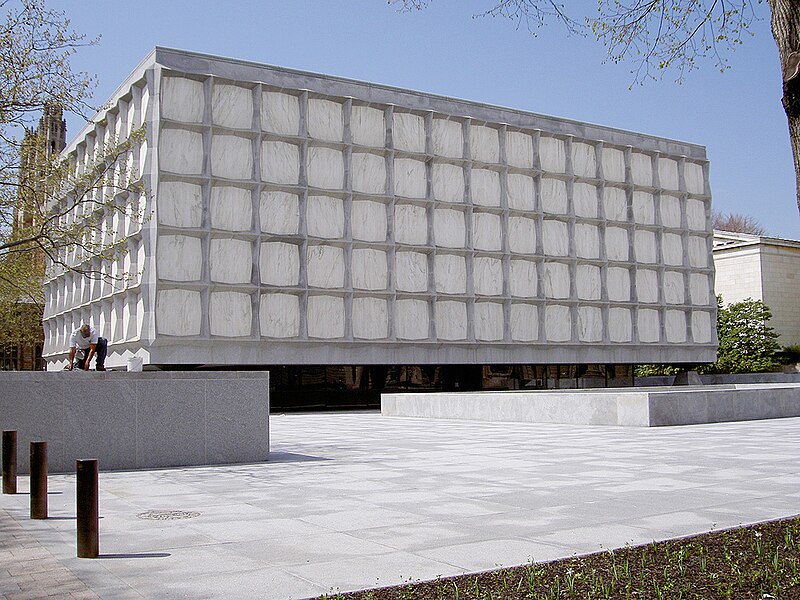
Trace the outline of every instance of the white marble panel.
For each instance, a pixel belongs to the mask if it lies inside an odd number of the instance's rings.
[[[600,254],[599,230],[597,226],[584,223],[576,223],[574,227],[575,246],[577,257],[594,259],[599,258]]]
[[[309,287],[332,288],[344,288],[344,252],[342,248],[328,245],[316,245],[307,247],[307,275]]]
[[[473,213],[472,219],[473,229],[473,246],[475,250],[498,251],[502,249],[502,231],[500,215],[485,213]]]
[[[610,341],[615,343],[632,341],[632,323],[630,310],[626,308],[620,308],[614,307],[609,309],[609,319],[608,328]]]
[[[439,301],[435,303],[434,308],[437,336],[438,340],[465,340],[467,335],[467,308],[466,303],[455,301]]]
[[[644,303],[657,303],[659,294],[658,277],[657,272],[653,270],[638,269],[636,273],[636,284],[638,301]]]
[[[377,298],[366,298],[358,297],[353,299],[352,304],[352,315],[353,337],[357,339],[386,339],[388,336],[388,308],[386,300]]]
[[[615,227],[607,227],[605,235],[606,249],[606,258],[611,261],[627,261],[629,258],[629,246],[628,233],[626,229]]]
[[[601,297],[601,276],[599,267],[591,265],[577,265],[576,286],[578,298],[584,300],[599,300]]]
[[[344,337],[345,325],[345,318],[344,299],[340,297],[326,296],[310,296],[308,299],[307,318],[308,334],[309,338],[332,339]]]
[[[434,210],[434,238],[436,246],[441,246],[453,248],[465,248],[466,238],[465,216],[463,212],[449,209],[437,209]]]
[[[568,306],[550,305],[545,308],[545,333],[547,341],[556,342],[566,342],[571,340],[571,323],[570,310]]]
[[[687,223],[689,229],[697,231],[706,231],[707,229],[706,204],[702,201],[693,199],[689,199],[686,201]]]
[[[340,142],[343,140],[343,117],[342,104],[325,99],[309,98],[307,109],[307,129],[309,137],[327,141]]]
[[[567,223],[553,220],[544,220],[542,226],[542,231],[544,254],[554,256],[567,256],[569,252],[568,228]]]
[[[667,310],[665,320],[665,330],[666,338],[668,343],[684,343],[686,340],[686,319],[684,311],[672,310]]]
[[[254,110],[252,90],[239,86],[216,83],[213,88],[212,101],[212,116],[214,124],[225,127],[251,130]]]
[[[649,187],[653,185],[652,162],[651,157],[647,155],[633,152],[631,156],[631,167],[633,182],[637,185],[647,186]]]
[[[260,198],[260,226],[262,232],[277,234],[297,234],[299,230],[299,199],[298,195],[280,191],[262,191]]]
[[[508,246],[511,251],[521,254],[536,254],[536,221],[522,217],[509,217],[508,222]]]
[[[684,277],[682,273],[671,271],[665,271],[663,286],[665,302],[668,304],[683,304],[685,300],[684,295]]]
[[[589,184],[581,183],[575,183],[573,186],[573,199],[574,209],[576,216],[590,218],[597,218],[598,212],[597,187]]]
[[[384,147],[386,140],[386,129],[384,121],[384,111],[379,109],[364,106],[354,105],[351,108],[350,127],[352,142],[360,145],[376,147]]]
[[[252,226],[252,190],[230,186],[213,186],[211,190],[210,205],[210,219],[212,229],[218,229],[230,231],[249,231]]]
[[[191,336],[200,334],[202,313],[201,308],[201,292],[176,289],[174,290],[158,290],[156,304],[156,316],[157,330],[159,334],[178,336]]]
[[[656,263],[656,244],[655,233],[651,231],[639,230],[634,233],[634,245],[637,262],[652,263]]]
[[[300,258],[298,245],[282,242],[263,242],[260,247],[260,279],[263,284],[282,286],[295,286],[299,284]]]
[[[309,196],[307,200],[307,231],[309,236],[333,239],[340,239],[344,237],[344,208],[342,199],[326,196]]]
[[[156,204],[159,224],[180,227],[202,227],[203,202],[202,189],[200,185],[180,182],[160,182]]]
[[[693,341],[697,343],[709,343],[712,339],[712,326],[711,315],[707,312],[693,311],[691,317],[691,324]]]
[[[602,313],[600,307],[586,306],[578,307],[578,336],[580,341],[585,342],[595,342],[602,341],[603,337],[603,330]]]
[[[266,140],[262,143],[261,166],[261,174],[262,180],[281,184],[290,184],[295,185],[299,182],[300,164],[300,157],[299,146],[283,142]]]
[[[473,204],[485,206],[492,206],[499,207],[501,194],[500,177],[499,172],[483,169],[477,169],[473,168],[471,171],[471,195]]]
[[[687,191],[692,194],[705,194],[704,170],[702,165],[690,162],[686,162],[684,168],[684,177]]]
[[[608,147],[602,149],[602,166],[604,179],[612,181],[621,182],[625,182],[625,163],[623,151]]]
[[[511,173],[507,175],[507,195],[509,208],[519,210],[534,211],[536,208],[536,201],[535,182],[533,178],[525,175]]]
[[[607,292],[609,301],[626,302],[631,300],[631,288],[630,273],[627,268],[617,267],[609,267],[607,273]]]
[[[683,265],[683,249],[681,235],[670,233],[664,233],[662,241],[662,253],[665,264],[670,265]]]
[[[638,191],[634,191],[633,196],[633,213],[635,222],[641,224],[652,224],[655,222],[654,209],[654,199],[652,194]]]
[[[406,252],[398,251],[395,255],[395,268],[394,273],[396,281],[396,288],[399,291],[412,292],[422,292],[428,290],[428,259],[427,255],[416,252]]]
[[[472,160],[487,163],[499,163],[500,156],[499,139],[499,133],[497,129],[484,126],[472,125],[470,128],[470,148]]]
[[[202,134],[191,131],[169,128],[163,128],[161,132],[161,137],[159,145],[159,164],[161,170],[180,174],[195,175],[202,173],[204,151]]]
[[[619,188],[611,187],[605,187],[603,191],[603,202],[605,218],[614,221],[628,221],[628,216],[627,198],[625,191]]]
[[[395,209],[394,221],[395,239],[396,243],[423,245],[427,244],[428,236],[427,213],[425,208],[420,206],[396,204]]]
[[[434,118],[432,128],[432,136],[433,152],[437,155],[455,158],[461,158],[463,155],[463,142],[462,125],[460,122]]]
[[[375,249],[352,249],[351,265],[352,287],[357,289],[374,290],[382,290],[386,289],[388,284],[387,261],[386,252]]]
[[[265,91],[262,95],[261,117],[262,129],[270,132],[287,135],[298,135],[300,123],[299,97],[293,95],[269,91]]]
[[[543,281],[544,295],[549,298],[565,299],[570,297],[570,274],[568,265],[560,263],[544,263],[543,268]]]
[[[498,303],[484,302],[477,302],[475,305],[475,339],[481,341],[497,341],[503,339],[504,326],[503,305]]]
[[[343,153],[339,150],[333,148],[312,146],[308,148],[308,164],[307,173],[308,185],[313,187],[331,189],[342,189],[344,186],[344,160]]]
[[[464,174],[462,167],[443,163],[433,163],[432,170],[432,179],[433,193],[436,200],[448,202],[464,202],[465,193]]]
[[[693,305],[704,306],[708,305],[710,300],[708,277],[706,274],[692,273],[690,276],[690,290],[691,302]]]
[[[209,322],[211,335],[227,337],[242,337],[251,335],[252,321],[252,304],[250,295],[237,292],[211,292],[209,299]]]
[[[533,298],[537,296],[538,288],[536,265],[534,262],[525,260],[510,260],[510,289],[512,296],[518,297]]]
[[[260,300],[259,314],[260,332],[262,336],[278,338],[293,338],[299,335],[300,312],[299,307],[299,297],[291,294],[274,293],[276,294],[262,294]]]
[[[250,283],[253,265],[252,252],[252,246],[249,241],[233,239],[211,239],[210,244],[210,277],[213,282],[236,284],[245,283]]]
[[[709,254],[707,242],[705,238],[690,236],[688,242],[689,265],[693,267],[704,268],[708,267]]]
[[[202,253],[202,246],[200,238],[178,235],[162,235],[158,237],[157,260],[157,274],[160,279],[175,281],[197,281],[201,278],[203,260]]]
[[[566,214],[568,205],[567,191],[565,181],[545,177],[541,179],[541,201],[542,209],[545,213],[558,214]]]
[[[435,286],[436,292],[450,294],[462,294],[466,293],[466,259],[462,256],[443,254],[437,254],[434,258]]]
[[[510,328],[511,336],[514,341],[526,342],[538,340],[538,307],[527,304],[514,304],[511,306],[510,323]]]
[[[429,319],[428,304],[425,300],[411,299],[401,299],[396,302],[395,334],[398,339],[415,340],[427,339],[429,336]]]
[[[387,218],[386,205],[379,202],[357,200],[352,202],[351,213],[351,219],[352,237],[358,240],[382,242],[386,240],[387,232]]]
[[[680,201],[677,197],[665,194],[662,194],[660,198],[660,204],[661,224],[666,227],[677,228],[681,227],[681,212]]]
[[[506,133],[506,160],[509,166],[527,169],[533,168],[533,138],[529,135],[524,133],[511,131]]]
[[[162,118],[191,123],[203,123],[205,107],[204,87],[202,82],[180,77],[163,77],[161,83],[161,98],[160,109]]]
[[[214,176],[232,179],[251,179],[253,175],[253,151],[251,139],[232,135],[214,135],[211,144],[211,171]]]
[[[578,142],[572,143],[572,164],[574,175],[584,177],[595,178],[597,174],[597,168],[596,155],[594,146]]]
[[[475,257],[473,260],[473,284],[475,294],[497,296],[502,295],[503,291],[503,280],[502,263],[499,259],[488,257]]]
[[[659,157],[658,162],[658,166],[659,180],[661,188],[671,190],[679,190],[678,163],[674,160],[667,158]]]
[[[392,137],[394,148],[405,151],[423,153],[425,152],[425,129],[424,118],[420,116],[408,113],[394,112],[393,117]]]
[[[394,195],[412,198],[424,198],[427,194],[427,179],[425,163],[414,159],[402,158],[396,158],[394,161]]]
[[[385,157],[369,153],[353,152],[351,162],[352,190],[359,192],[382,195],[386,193],[386,168]]]
[[[659,311],[652,309],[639,309],[637,317],[638,336],[640,342],[649,343],[658,342],[660,338],[660,324]]]
[[[566,155],[565,142],[560,139],[542,136],[539,141],[539,151],[540,163],[542,170],[555,173],[564,173],[566,169]]]

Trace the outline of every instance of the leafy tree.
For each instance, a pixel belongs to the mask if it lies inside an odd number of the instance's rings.
[[[722,297],[718,295],[718,315],[717,324],[719,343],[717,361],[703,368],[701,372],[718,373],[740,373],[773,371],[780,366],[775,354],[780,347],[777,341],[778,335],[768,323],[772,316],[770,309],[760,300],[748,299],[722,307]]]
[[[712,211],[712,225],[714,229],[730,232],[750,234],[760,236],[766,235],[766,230],[757,219],[749,215],[745,215],[736,213],[729,213],[729,214]]]
[[[555,0],[492,0],[491,6],[477,16],[496,16],[509,18],[532,29],[554,19],[564,24],[570,32],[589,30],[607,49],[609,58],[615,62],[631,59],[635,62],[634,82],[661,78],[665,72],[675,72],[678,82],[704,59],[711,60],[715,67],[724,70],[728,68],[728,55],[750,35],[750,25],[758,17],[757,10],[764,0],[598,0],[596,12],[576,18],[571,16],[565,5]],[[800,210],[800,3],[796,0],[767,0],[771,15],[772,33],[777,46],[782,71],[783,91],[782,103],[787,117],[797,184],[797,205]],[[388,0],[406,9],[423,9],[434,0]]]

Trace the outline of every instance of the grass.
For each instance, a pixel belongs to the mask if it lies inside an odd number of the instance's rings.
[[[320,600],[442,600],[589,599],[671,599],[718,599],[745,600],[800,599],[800,516],[728,530],[716,531],[696,536],[619,549],[549,562],[383,588],[322,596]]]

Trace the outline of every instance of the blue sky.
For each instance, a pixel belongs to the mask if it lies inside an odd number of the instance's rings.
[[[731,57],[731,69],[722,74],[709,62],[690,74],[681,86],[670,78],[631,88],[633,64],[604,63],[605,48],[593,39],[567,35],[562,25],[552,22],[534,35],[505,19],[471,17],[492,2],[475,0],[436,0],[423,12],[402,13],[384,0],[273,0],[139,0],[130,3],[117,0],[50,0],[50,6],[66,11],[75,29],[91,36],[101,36],[98,46],[81,49],[73,59],[73,67],[98,76],[95,101],[101,105],[155,45],[226,56],[442,94],[647,133],[706,145],[710,161],[713,205],[717,211],[748,214],[757,218],[772,235],[800,240],[800,219],[795,201],[795,184],[785,115],[780,103],[781,85],[777,50],[770,34],[767,3],[756,8],[762,20],[753,25],[754,36]],[[568,2],[576,13],[596,5],[593,0]],[[73,117],[67,122],[70,133],[77,133],[82,123]]]

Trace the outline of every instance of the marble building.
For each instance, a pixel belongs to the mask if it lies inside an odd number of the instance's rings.
[[[130,273],[124,283],[54,271],[46,284],[45,357],[51,370],[65,366],[69,333],[83,321],[92,322],[109,340],[108,366],[122,366],[134,354],[155,365],[394,365],[697,362],[714,360],[716,347],[714,281],[708,164],[704,147],[616,129],[368,83],[157,47],[119,88],[102,112],[64,150],[80,170],[105,144],[146,123],[148,140],[129,156],[129,165],[150,191],[141,201],[149,218],[142,222],[111,215],[98,235],[127,240],[128,252],[117,260],[88,265],[111,274]]]

